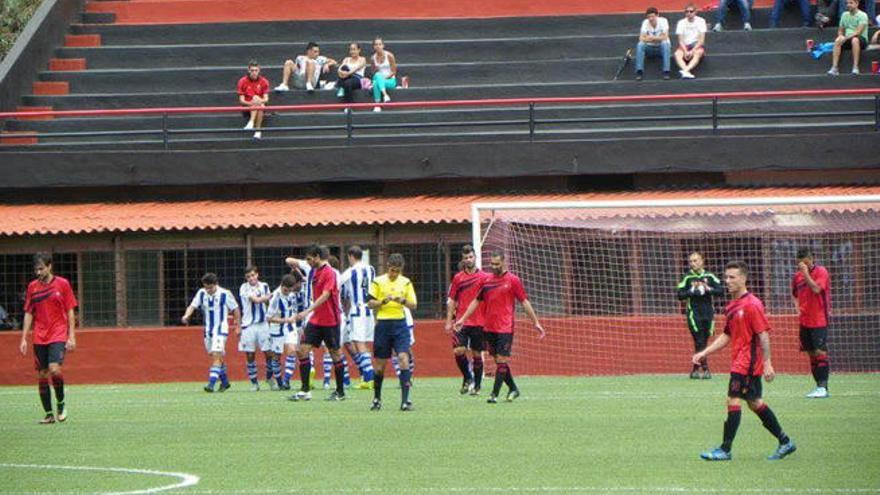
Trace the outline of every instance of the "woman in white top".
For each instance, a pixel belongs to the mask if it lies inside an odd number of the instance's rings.
[[[373,94],[375,103],[391,101],[388,90],[395,89],[397,85],[396,75],[397,71],[397,64],[395,56],[384,48],[384,41],[380,38],[376,38],[373,43],[374,54],[372,55],[373,83]],[[381,107],[377,106],[373,108],[375,112],[381,112]]]
[[[361,54],[361,49],[358,43],[352,42],[349,46],[348,56],[344,58],[340,67],[337,73],[339,81],[338,86],[337,97],[341,98],[344,103],[353,103],[353,92],[361,88],[361,80],[364,76],[366,64],[366,59]]]

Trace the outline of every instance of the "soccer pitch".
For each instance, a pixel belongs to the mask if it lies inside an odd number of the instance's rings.
[[[0,491],[4,493],[371,493],[880,493],[880,374],[832,375],[830,400],[809,400],[802,397],[813,385],[807,376],[781,376],[765,387],[765,397],[798,447],[798,452],[779,462],[766,461],[777,443],[745,407],[731,462],[711,463],[698,459],[699,452],[720,443],[725,412],[726,375],[719,374],[712,381],[692,381],[683,376],[639,376],[582,378],[518,377],[523,396],[514,403],[487,404],[485,394],[478,398],[458,395],[458,379],[416,379],[413,390],[415,412],[398,412],[399,391],[394,380],[386,380],[385,409],[377,413],[368,411],[372,392],[352,390],[344,403],[324,403],[321,390],[310,403],[290,403],[283,392],[250,392],[245,382],[236,382],[228,393],[207,395],[198,383],[108,386],[69,386],[68,399],[70,418],[65,424],[38,426],[41,414],[36,387],[0,387]],[[58,469],[45,466],[124,468],[120,471]],[[156,492],[161,488],[196,479],[197,484]],[[133,472],[126,470],[154,470],[179,476]]]

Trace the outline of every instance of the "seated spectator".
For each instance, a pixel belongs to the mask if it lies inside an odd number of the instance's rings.
[[[751,31],[752,27],[750,23],[751,11],[753,0],[736,0],[741,16],[745,31]],[[716,18],[716,22],[713,28],[713,32],[719,32],[723,30],[723,25],[729,5],[734,1],[732,0],[719,0]]]
[[[649,7],[646,12],[646,17],[641,24],[639,40],[637,46],[635,62],[636,80],[643,80],[644,64],[646,55],[653,58],[658,56],[662,58],[663,78],[668,80],[670,72],[671,42],[669,36],[669,28],[668,19],[659,16],[657,7]]]
[[[273,89],[278,92],[289,91],[289,83],[292,75],[294,88],[303,89],[312,92],[315,88],[334,89],[336,84],[321,85],[322,80],[326,81],[333,73],[331,69],[338,64],[336,60],[320,55],[320,46],[314,42],[309,42],[304,54],[297,56],[295,60],[286,60],[283,67],[282,83]]]
[[[242,113],[248,121],[244,128],[246,130],[257,129],[253,137],[256,139],[261,139],[261,131],[264,114],[263,109],[269,100],[268,91],[270,86],[268,80],[264,77],[260,75],[260,65],[255,61],[250,61],[248,65],[248,73],[238,81],[237,88],[240,104],[250,109]]]
[[[838,17],[838,7],[841,2],[838,0],[817,0],[816,8],[817,12],[815,16],[815,21],[816,25],[819,29],[823,29],[828,26],[836,24]]]
[[[871,39],[868,50],[880,50],[880,29],[874,33]],[[880,24],[880,16],[878,16],[876,20]]]
[[[397,88],[396,72],[397,74],[397,63],[394,54],[386,50],[382,38],[376,38],[373,43],[374,52],[371,58],[372,64],[373,76],[372,81],[373,85],[372,89],[375,103],[392,101],[387,91]],[[373,112],[381,112],[381,107],[375,106]]]
[[[691,2],[685,9],[685,18],[677,22],[676,33],[678,40],[678,46],[675,53],[675,59],[680,69],[681,79],[691,79],[695,78],[692,72],[700,62],[705,54],[705,37],[707,30],[707,25],[704,19],[696,15],[696,6]]]
[[[852,74],[856,75],[860,74],[859,67],[860,54],[868,45],[868,17],[866,13],[858,9],[858,0],[846,0],[847,11],[841,16],[838,29],[838,35],[834,43],[832,65],[828,72],[829,75],[835,76],[839,75],[839,61],[842,50],[852,50],[853,59]]]
[[[865,12],[869,19],[869,26],[872,21],[876,23],[876,16],[877,18],[876,9],[876,2],[872,0],[863,1],[861,2],[857,2],[857,8],[861,8],[861,4],[864,4],[864,8],[863,12]],[[838,7],[838,19],[841,19],[845,11],[848,9],[845,0],[839,0]]]
[[[770,27],[773,28],[779,27],[780,15],[788,0],[774,0],[774,4],[770,16]],[[810,27],[812,19],[811,8],[809,0],[797,0],[801,12],[802,22],[802,27]]]
[[[358,43],[352,42],[349,46],[348,56],[342,60],[342,64],[337,72],[338,78],[338,84],[337,97],[341,98],[344,103],[353,103],[353,91],[361,89],[361,81],[365,74],[366,60],[361,54],[361,49]]]

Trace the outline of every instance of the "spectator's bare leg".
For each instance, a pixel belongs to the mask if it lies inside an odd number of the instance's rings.
[[[686,71],[691,72],[700,62],[704,52],[701,50],[695,50],[691,59],[687,65]]]
[[[313,87],[317,87],[319,77],[319,73],[315,69],[316,66],[314,61],[308,60],[306,63],[306,74],[307,80],[311,83]]]
[[[263,120],[264,114],[263,110],[260,110],[252,112],[252,115],[254,115],[255,121],[255,128],[257,129],[261,129]]]
[[[681,49],[677,49],[675,52],[675,59],[678,66],[680,70],[686,70],[687,64],[684,60],[684,53]]]
[[[842,47],[842,37],[838,37],[835,41],[832,54],[832,69],[838,69],[839,65],[839,61],[841,53]]]
[[[252,109],[250,112],[250,119],[247,126],[245,127],[251,128],[255,126],[256,125],[257,111]]]
[[[853,57],[853,69],[854,71],[858,69],[860,60],[860,54],[861,48],[860,43],[856,37],[851,40],[851,49]]]
[[[295,68],[295,62],[289,59],[285,61],[283,67],[283,71],[282,84],[287,85],[292,74]]]

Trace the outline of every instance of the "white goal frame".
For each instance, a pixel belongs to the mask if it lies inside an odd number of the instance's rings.
[[[482,232],[482,222],[481,213],[485,211],[509,210],[560,209],[594,209],[639,208],[712,207],[774,206],[785,205],[819,205],[857,203],[880,203],[880,195],[838,195],[834,196],[777,196],[742,198],[679,199],[631,200],[562,201],[530,202],[476,202],[471,204],[472,242],[476,257],[476,265],[482,269],[482,249],[485,238]]]

